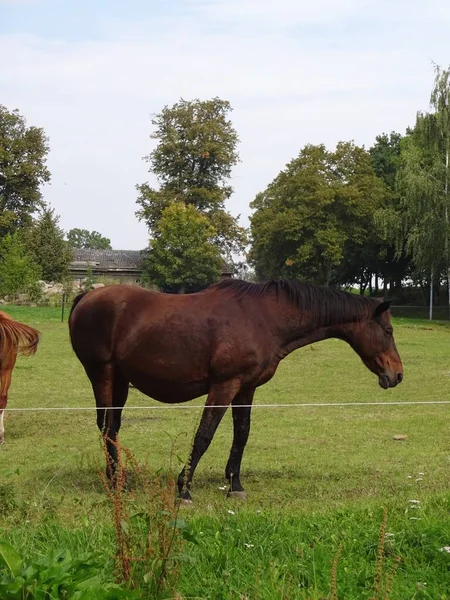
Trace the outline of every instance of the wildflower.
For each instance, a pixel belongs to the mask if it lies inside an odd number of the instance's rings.
[[[244,543],[244,546],[247,548],[253,548],[254,546],[254,544],[250,543]]]
[[[411,499],[410,501],[409,499],[409,503],[412,505],[420,505],[420,500]]]
[[[417,474],[420,476],[423,476],[424,474],[425,473],[421,472]],[[424,585],[426,585],[425,583]]]
[[[441,548],[440,547],[440,551],[450,553],[450,546],[445,546]]]
[[[221,492],[222,491],[226,490],[226,486],[218,486],[218,488]]]
[[[412,475],[408,475],[407,477],[408,479],[412,479]]]
[[[232,515],[235,515],[235,511],[234,511],[230,509],[226,511],[228,512],[228,513]]]
[[[424,479],[420,477],[416,479],[416,482],[422,481]]]

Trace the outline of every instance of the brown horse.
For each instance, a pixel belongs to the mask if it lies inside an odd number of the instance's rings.
[[[178,485],[181,497],[189,499],[191,481],[198,462],[208,447],[227,408],[231,403],[234,429],[233,441],[225,475],[230,484],[229,495],[245,495],[240,479],[240,466],[250,427],[250,412],[255,389],[272,378],[280,361],[297,348],[331,337],[343,339],[357,352],[366,366],[378,376],[382,388],[394,387],[403,380],[402,364],[395,345],[389,314],[389,303],[328,288],[284,280],[255,284],[230,279],[222,281],[201,292],[185,295],[171,295],[145,290],[136,286],[118,285],[90,291],[75,298],[69,321],[72,346],[91,382],[96,400],[98,428],[104,430],[111,464],[117,461],[116,439],[121,425],[121,413],[126,401],[130,383],[146,395],[165,403],[180,403],[208,394],[188,465],[179,476]]]
[[[4,312],[0,311],[0,444],[4,443],[4,427],[3,422],[4,410],[7,406],[8,392],[11,384],[12,374],[18,353],[26,355],[31,355],[36,352],[39,339],[39,332],[35,329],[22,323],[15,321],[8,315]]]

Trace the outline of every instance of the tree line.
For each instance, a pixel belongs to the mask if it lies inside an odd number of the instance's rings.
[[[368,288],[374,295],[383,292],[401,301],[408,299],[408,289],[404,289],[404,282],[425,293],[430,285],[438,291],[441,283],[450,281],[449,175],[450,99],[449,71],[436,67],[429,112],[418,112],[415,124],[403,134],[396,132],[379,134],[369,150],[350,142],[339,142],[333,152],[320,145],[307,145],[252,202],[250,259],[259,278],[276,277],[299,278],[326,285],[351,286],[357,285],[363,294]]]
[[[147,183],[137,184],[137,218],[147,224],[150,242],[144,252],[144,280],[168,292],[195,291],[217,280],[225,262],[237,275],[263,280],[270,278],[296,278],[324,285],[359,288],[360,293],[384,294],[403,302],[411,298],[411,290],[440,292],[443,284],[450,291],[449,151],[450,147],[450,71],[436,66],[428,111],[417,113],[416,122],[404,132],[380,133],[369,149],[344,140],[332,148],[308,143],[251,202],[250,228],[246,231],[226,208],[233,191],[230,182],[233,169],[239,161],[238,136],[230,118],[231,104],[219,98],[189,101],[182,99],[172,106],[165,106],[152,120],[155,148],[145,159],[157,181],[156,188]],[[0,292],[22,279],[30,284],[38,278],[59,280],[66,275],[72,248],[111,248],[110,240],[98,233],[76,228],[65,234],[58,226],[58,217],[43,201],[41,187],[51,179],[45,162],[50,146],[42,128],[28,127],[20,113],[0,107]],[[15,283],[6,284],[13,276]]]

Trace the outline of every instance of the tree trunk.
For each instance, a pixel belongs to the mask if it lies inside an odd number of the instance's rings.
[[[433,316],[433,270],[431,270],[430,285],[430,292],[429,311],[429,320],[432,320]]]
[[[390,278],[389,281],[389,292],[391,297],[395,295],[395,280],[392,278]]]
[[[428,303],[428,292],[429,290],[427,289],[426,282],[425,283],[421,281],[419,288],[420,286],[420,288],[423,300],[425,307]]]

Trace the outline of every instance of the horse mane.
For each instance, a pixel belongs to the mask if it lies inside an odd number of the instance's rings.
[[[314,322],[317,327],[325,327],[330,325],[361,321],[370,317],[379,301],[373,298],[356,295],[336,289],[293,280],[278,279],[260,283],[253,283],[229,278],[220,281],[212,287],[228,292],[234,298],[245,301],[258,297],[276,294],[277,299],[281,298],[298,308],[300,312],[314,310]]]
[[[10,316],[4,312],[0,310],[0,359],[6,357],[9,353],[15,349],[22,354],[29,356],[36,352],[40,337],[39,332],[32,327],[14,320]]]

